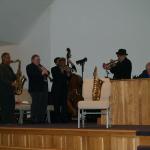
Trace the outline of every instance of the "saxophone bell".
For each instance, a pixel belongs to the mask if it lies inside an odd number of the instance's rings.
[[[93,77],[93,84],[92,97],[93,100],[96,101],[100,100],[101,92],[101,90],[103,82],[98,76],[98,73],[96,65],[94,70]]]
[[[16,79],[14,89],[15,87],[14,92],[16,95],[21,95],[22,93],[24,84],[27,79],[26,78],[23,74],[22,76],[21,67],[21,62],[18,58],[17,60],[11,60],[11,63],[18,63],[18,67],[16,75]]]

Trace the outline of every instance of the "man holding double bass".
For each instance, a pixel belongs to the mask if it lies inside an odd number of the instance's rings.
[[[54,100],[54,111],[55,121],[56,123],[63,122],[68,122],[67,104],[68,85],[68,82],[71,75],[70,69],[66,64],[66,59],[64,58],[59,58],[58,61],[57,65],[51,69],[52,77],[53,77],[53,81],[51,90],[52,96]]]
[[[66,58],[68,59],[60,58],[58,61],[57,65],[51,69],[51,72],[53,77],[52,92],[52,96],[55,102],[54,108],[55,106],[56,110],[55,108],[55,114],[57,121],[58,122],[66,120],[65,117],[69,115],[70,116],[76,116],[77,114],[77,104],[79,100],[83,100],[82,93],[82,78],[78,75],[72,72],[75,71],[76,73],[76,69],[75,66],[71,61],[70,59],[71,55],[71,51],[68,47],[67,50],[67,54]],[[59,108],[64,108],[63,113],[61,113],[61,111],[62,109]],[[64,102],[63,105],[61,104],[62,100]],[[69,63],[72,66],[70,67],[69,68]]]

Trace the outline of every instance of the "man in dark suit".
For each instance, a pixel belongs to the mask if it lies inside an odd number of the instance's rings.
[[[55,72],[55,71],[56,69],[56,72],[59,67],[59,63],[60,57],[56,57],[54,60],[55,66],[51,68],[51,72]],[[52,78],[52,80],[53,80],[53,79]]]
[[[1,116],[1,123],[7,123],[5,124],[13,123],[13,115],[15,108],[15,99],[14,88],[15,84],[16,76],[11,67],[10,68],[11,58],[9,53],[4,53],[1,55],[2,61],[2,63],[0,65],[0,100]]]
[[[139,76],[139,78],[150,78],[150,62],[146,64],[146,68]]]
[[[129,79],[131,78],[132,64],[131,62],[127,57],[128,54],[127,54],[125,49],[119,49],[117,53],[116,51],[116,54],[118,58],[118,62],[110,66],[104,65],[103,67],[105,68],[103,69],[110,70],[110,72],[114,74],[113,79]]]
[[[47,109],[48,95],[48,84],[47,77],[49,73],[44,67],[41,67],[40,62],[40,57],[37,55],[33,55],[31,59],[31,64],[27,65],[26,69],[29,81],[29,91],[31,95],[32,99],[31,112],[32,122],[35,123],[44,123],[45,119],[46,109]]]
[[[52,96],[54,99],[54,107],[55,121],[58,122],[66,122],[68,121],[67,110],[67,100],[68,84],[68,80],[70,76],[70,72],[69,68],[66,67],[66,62],[65,58],[60,58],[58,63],[57,66],[53,67],[51,70],[52,75],[53,79],[52,90],[51,88]]]

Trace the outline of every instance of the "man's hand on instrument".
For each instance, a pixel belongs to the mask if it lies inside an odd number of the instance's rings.
[[[42,75],[48,75],[49,74],[47,69],[42,69]]]
[[[68,58],[68,63],[72,65],[73,65],[73,62],[69,59]]]
[[[11,85],[14,87],[16,86],[16,81],[14,81],[14,83],[13,81]]]
[[[106,70],[110,70],[110,66],[104,63],[103,64],[103,68]]]

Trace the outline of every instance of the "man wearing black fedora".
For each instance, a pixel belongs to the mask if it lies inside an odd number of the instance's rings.
[[[110,66],[105,66],[104,69],[109,70],[110,70],[110,72],[114,74],[113,79],[130,79],[131,77],[132,65],[131,61],[127,58],[127,54],[128,55],[125,49],[119,49],[116,53],[116,54],[118,58],[118,59],[117,63],[114,64]]]

